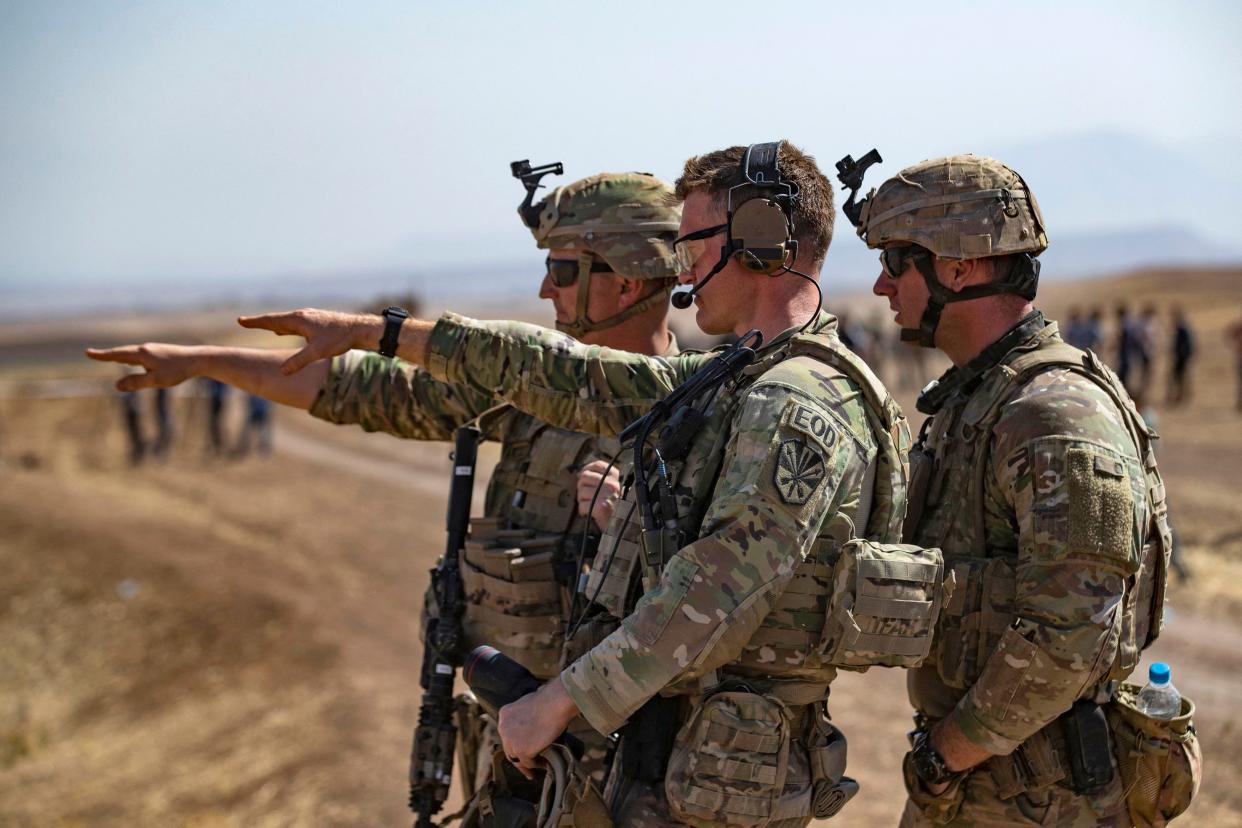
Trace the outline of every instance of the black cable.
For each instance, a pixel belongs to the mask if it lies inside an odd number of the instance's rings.
[[[803,325],[798,330],[799,335],[805,332],[808,327],[818,318],[819,314],[823,307],[823,296],[822,291],[816,279],[806,274],[794,269],[791,264],[776,274],[789,273],[798,276],[806,280],[815,288],[818,299],[816,307],[813,313]]]
[[[575,624],[567,636],[567,641],[576,634],[590,609],[591,605],[595,603],[601,591],[616,555],[617,550],[632,517],[637,504],[631,502],[629,511],[616,537],[603,567],[600,572],[600,579],[594,592],[588,600]]]

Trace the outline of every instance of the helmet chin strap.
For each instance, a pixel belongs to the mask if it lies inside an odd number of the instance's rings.
[[[1023,254],[1005,278],[986,284],[968,286],[959,291],[953,291],[939,281],[935,271],[932,253],[922,253],[913,259],[929,290],[929,298],[917,328],[901,328],[900,335],[902,342],[914,342],[925,348],[935,348],[935,335],[942,312],[947,304],[972,300],[988,296],[1006,294],[1016,294],[1031,301],[1035,298],[1040,266],[1040,262],[1029,254]]]
[[[581,251],[578,260],[578,273],[575,316],[574,321],[569,323],[556,322],[556,328],[562,332],[579,339],[585,334],[613,327],[659,304],[667,301],[672,285],[667,286],[606,319],[598,321],[589,320],[587,309],[592,274],[591,269],[595,255],[589,251]]]

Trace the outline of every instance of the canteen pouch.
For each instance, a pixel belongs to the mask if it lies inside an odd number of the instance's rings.
[[[929,653],[938,616],[945,599],[953,589],[953,578],[943,579],[943,561],[940,549],[927,549],[907,544],[885,544],[863,539],[853,539],[842,546],[833,568],[833,593],[819,647],[827,664],[850,669],[865,669],[872,666],[917,667]]]
[[[791,720],[786,706],[773,698],[742,691],[717,692],[697,706],[677,734],[664,783],[671,814],[677,819],[696,828],[710,828],[723,825],[744,828],[767,825],[778,813],[778,805],[788,772],[792,735]]]
[[[1104,708],[1113,734],[1113,743],[1130,817],[1137,828],[1158,828],[1185,811],[1197,793],[1201,782],[1202,754],[1193,723],[1194,705],[1190,699],[1182,697],[1180,715],[1168,721],[1155,719],[1141,712],[1138,706],[1139,686],[1123,683]]]

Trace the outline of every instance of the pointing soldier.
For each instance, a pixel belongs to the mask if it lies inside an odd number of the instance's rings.
[[[581,344],[558,333],[518,323],[475,321],[448,313],[435,323],[411,319],[401,327],[397,353],[443,381],[495,396],[556,426],[616,436],[633,420],[634,457],[624,498],[613,511],[584,591],[590,603],[576,624],[610,619],[620,625],[535,693],[501,709],[500,732],[507,754],[528,772],[543,749],[580,713],[602,735],[622,731],[620,758],[612,766],[607,794],[621,825],[798,825],[835,813],[857,788],[843,776],[846,743],[825,717],[828,688],[838,663],[859,666],[852,658],[899,658],[926,646],[931,620],[920,628],[913,615],[933,601],[914,599],[939,576],[938,560],[906,552],[897,568],[862,559],[856,537],[896,541],[905,502],[903,458],[910,439],[900,412],[874,376],[838,340],[835,318],[819,309],[817,279],[830,241],[834,216],[831,188],[811,158],[786,142],[719,150],[688,160],[675,192],[683,207],[679,244],[687,263],[682,281],[694,287],[697,323],[706,333],[738,335],[742,344],[714,354],[690,353],[657,358]],[[292,370],[351,347],[376,347],[383,327],[378,319],[364,325],[320,310],[255,317],[249,324],[307,337],[307,347],[287,364]],[[879,573],[909,601],[882,594],[860,596],[852,610],[879,614],[867,633],[841,634],[833,576],[853,585]]]
[[[557,428],[504,403],[478,384],[446,382],[411,364],[373,352],[350,351],[292,374],[279,370],[291,353],[151,344],[88,353],[94,358],[142,365],[148,372],[120,380],[124,388],[174,385],[192,376],[211,376],[330,421],[417,440],[451,440],[456,427],[476,420],[485,437],[502,443],[501,457],[489,482],[483,518],[473,521],[464,565],[466,649],[490,643],[545,680],[558,674],[566,617],[578,576],[574,567],[591,497],[579,499],[577,473],[612,490],[616,472],[606,478],[597,458],[613,456],[619,448],[615,441]],[[669,185],[650,175],[604,173],[558,188],[534,205],[529,198],[518,211],[540,248],[549,250],[539,295],[553,304],[557,327],[586,343],[654,355],[673,355],[678,349],[667,324],[668,298],[678,271],[672,245],[681,215]],[[588,728],[575,728],[588,744],[587,769],[602,777],[607,740]],[[594,501],[596,522],[613,505],[606,491]],[[336,314],[344,332],[370,319]],[[463,756],[468,791],[475,762]],[[462,734],[468,746],[481,735],[469,728]],[[521,549],[520,567],[511,564],[513,548]],[[480,749],[477,758],[486,764],[491,757]],[[598,531],[590,532],[590,549],[598,540]],[[389,311],[399,325],[398,308]]]
[[[1048,245],[1042,216],[1031,190],[1016,172],[993,159],[964,155],[923,162],[900,172],[862,202],[852,216],[867,246],[880,249],[882,270],[873,291],[889,301],[904,339],[945,352],[954,366],[920,395],[918,409],[929,416],[911,458],[911,498],[905,529],[907,542],[940,547],[957,587],[941,615],[932,654],[924,665],[908,672],[908,689],[918,724],[904,768],[909,797],[901,825],[1130,825],[1101,706],[1137,665],[1140,653],[1159,633],[1170,534],[1152,438],[1119,381],[1096,357],[1063,343],[1056,326],[1033,307],[1039,269],[1037,257]]]

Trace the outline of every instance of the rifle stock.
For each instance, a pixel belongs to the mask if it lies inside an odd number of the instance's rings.
[[[417,815],[416,828],[431,828],[433,816],[441,809],[449,794],[456,739],[456,728],[453,722],[453,687],[456,670],[462,663],[462,617],[464,610],[464,592],[460,576],[458,555],[467,538],[480,430],[472,425],[456,430],[453,457],[453,470],[448,507],[446,551],[431,575],[438,617],[428,619],[420,683],[424,691],[413,739],[409,774],[410,786],[410,808]]]

